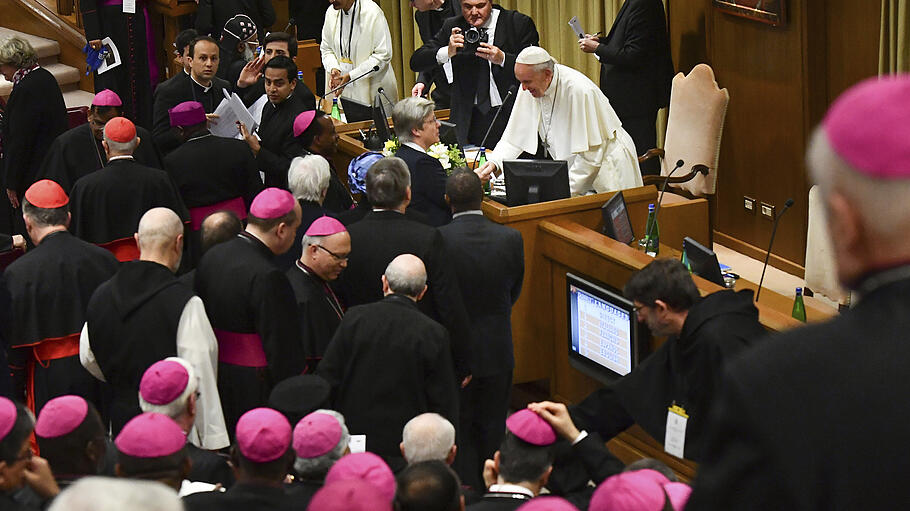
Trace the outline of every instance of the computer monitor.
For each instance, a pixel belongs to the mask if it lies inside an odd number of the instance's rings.
[[[456,128],[456,124],[447,121],[439,120],[439,138],[442,143],[450,146],[458,143]]]
[[[386,113],[386,110],[383,104],[381,95],[377,92],[372,107],[372,117],[377,134],[382,141],[387,141],[392,139],[392,132],[388,122],[388,117]]]
[[[370,120],[373,114],[372,106],[358,101],[343,97],[340,100],[341,105],[345,115],[345,119],[347,123],[351,123],[356,122]]]
[[[685,237],[683,241],[683,253],[690,266],[691,272],[724,288],[725,284],[716,254],[711,250],[689,237]]]
[[[561,199],[569,197],[568,166],[566,161],[538,160],[507,160],[502,163],[506,188],[506,199],[508,207]]]
[[[622,192],[617,192],[602,206],[603,234],[615,240],[628,245],[635,239],[633,230]]]
[[[571,366],[604,383],[608,383],[629,374],[638,364],[637,316],[633,302],[605,286],[591,282],[573,274],[567,273],[568,358]]]

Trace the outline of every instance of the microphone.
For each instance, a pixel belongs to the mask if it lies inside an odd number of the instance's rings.
[[[386,94],[383,87],[378,87],[377,92],[391,105],[389,106],[394,106],[395,104]]]
[[[644,238],[647,240],[651,237],[651,231],[653,227],[657,222],[658,215],[665,189],[672,175],[684,165],[684,161],[679,158],[675,166],[665,178],[662,184],[661,189],[657,203],[655,207],[654,222],[647,226],[647,230]],[[706,171],[707,167],[705,167]]]
[[[769,244],[767,251],[759,284],[755,298],[755,302],[758,302],[765,274],[768,264],[776,232],[780,219],[788,209],[794,205],[794,200],[790,198],[786,200],[785,204],[780,213],[776,216]]]
[[[320,97],[320,105],[322,100],[331,94],[332,94],[367,76],[378,71],[381,68],[377,65],[372,68],[372,69],[360,76],[351,80],[346,83],[335,88],[327,92]]]
[[[517,84],[509,89],[507,95],[502,102],[484,136],[480,145],[481,148],[485,148],[487,140],[495,123],[509,100],[515,93],[517,89]],[[480,151],[478,151],[473,162],[472,166],[476,167],[476,165],[480,155]]]
[[[283,32],[290,33],[290,29],[291,27],[296,25],[296,21],[294,18],[290,18]]]

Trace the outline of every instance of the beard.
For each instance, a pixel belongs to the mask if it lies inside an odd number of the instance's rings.
[[[246,62],[251,62],[255,57],[255,52],[251,49],[249,45],[244,44],[244,49],[241,55],[242,60]]]

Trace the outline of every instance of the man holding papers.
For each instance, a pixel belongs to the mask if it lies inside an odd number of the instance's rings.
[[[642,182],[633,141],[623,128],[609,101],[595,84],[581,73],[569,67],[560,65],[542,48],[533,46],[523,49],[516,59],[515,75],[523,88],[518,94],[505,132],[484,166],[476,171],[483,180],[502,173],[502,161],[517,158],[523,151],[535,155],[541,142],[544,155],[555,160],[567,160],[569,168],[569,185],[572,195],[582,195],[591,191],[602,192],[641,186]]]

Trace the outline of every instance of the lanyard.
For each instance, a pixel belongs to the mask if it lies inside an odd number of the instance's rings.
[[[339,46],[342,58],[350,60],[351,55],[352,39],[354,25],[357,12],[357,0],[355,0],[352,7],[350,28],[349,32],[347,52],[345,52],[343,42],[343,29],[344,25],[343,20],[346,15],[343,9],[339,18]]]

